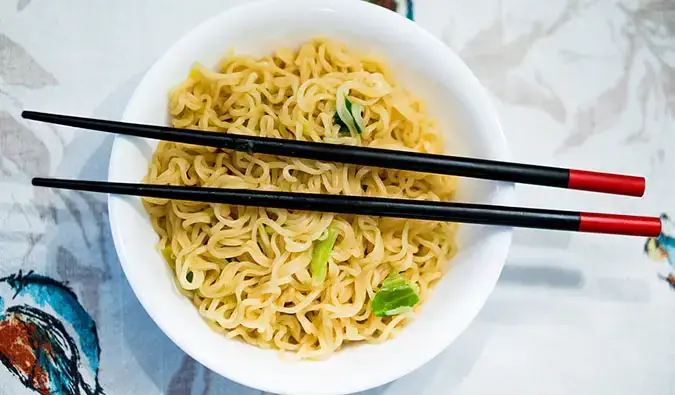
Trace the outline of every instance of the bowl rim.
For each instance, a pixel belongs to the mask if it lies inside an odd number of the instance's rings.
[[[122,118],[127,121],[130,113],[143,101],[141,92],[145,90],[151,75],[161,71],[166,61],[175,50],[189,42],[193,37],[212,30],[224,19],[231,18],[238,14],[248,14],[255,10],[281,6],[285,7],[318,5],[337,8],[344,7],[344,3],[348,3],[352,13],[361,11],[380,14],[384,17],[400,19],[395,23],[404,23],[426,41],[444,50],[453,60],[472,86],[474,96],[480,100],[484,106],[482,116],[489,118],[499,149],[500,159],[509,160],[511,155],[495,109],[481,85],[465,63],[449,48],[437,38],[413,22],[404,17],[365,1],[323,0],[258,0],[230,8],[200,23],[186,33],[166,50],[147,72],[136,88],[126,107]],[[276,393],[297,393],[297,388],[284,388],[259,378],[254,375],[239,375],[206,360],[204,350],[196,350],[186,345],[182,340],[179,331],[166,324],[166,320],[158,316],[156,310],[148,299],[142,279],[130,275],[131,258],[124,246],[124,228],[123,219],[118,213],[119,199],[111,195],[108,198],[108,210],[113,241],[124,273],[136,297],[151,318],[164,334],[184,352],[211,370],[235,382],[254,388]],[[311,393],[326,394],[356,392],[365,390],[388,383],[409,373],[425,364],[446,349],[471,323],[485,303],[494,288],[503,268],[512,239],[512,228],[504,228],[492,249],[495,255],[500,257],[498,270],[486,274],[482,289],[479,293],[481,297],[469,303],[469,319],[455,330],[455,335],[446,338],[442,346],[420,358],[413,364],[406,364],[369,380],[354,380],[338,390],[318,390]],[[514,184],[504,183],[494,201],[499,204],[511,204],[515,198]],[[118,136],[114,140],[107,178],[112,181],[116,159],[122,149],[120,142],[122,138]]]

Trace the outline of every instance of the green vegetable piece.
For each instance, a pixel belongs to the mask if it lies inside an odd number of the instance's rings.
[[[408,306],[404,306],[387,311],[383,314],[386,316],[392,316],[400,314],[407,313],[412,311],[412,307]]]
[[[345,134],[349,133],[351,125],[355,129],[358,134],[361,134],[365,128],[362,117],[363,107],[359,104],[352,104],[345,96],[344,101],[345,112],[341,114],[340,111],[336,111],[334,118],[334,123],[340,126],[339,134]],[[335,99],[340,101],[340,95]]]
[[[360,104],[357,103],[353,104],[346,100],[347,108],[352,116],[356,130],[360,135],[365,130],[365,126],[362,118],[363,108]]]
[[[416,286],[410,283],[399,273],[391,273],[384,281],[381,288],[375,295],[371,304],[373,310],[376,316],[381,317],[391,316],[411,311],[413,306],[419,302],[418,290]]]
[[[320,240],[313,247],[311,264],[310,266],[313,283],[318,284],[322,283],[325,279],[327,272],[328,265],[327,265],[329,256],[332,251],[339,232],[336,228],[329,227],[327,231],[327,238]]]
[[[349,134],[349,130],[347,126],[344,123],[339,116],[340,115],[336,112],[334,116],[334,123],[339,126],[340,126],[339,132],[337,133],[342,134]]]
[[[173,266],[175,262],[176,257],[170,245],[167,245],[163,250],[162,248],[161,252],[167,262]]]
[[[175,266],[175,263],[176,257],[170,245],[169,245],[160,251],[166,260],[171,266]],[[192,282],[193,278],[194,275],[192,271],[188,271],[187,275],[186,276],[188,282]]]
[[[392,273],[383,281],[382,285],[381,290],[392,290],[408,286],[407,282],[404,276],[399,273]]]
[[[351,114],[352,112],[352,104],[346,97],[345,99],[345,106],[346,108],[348,113]]]

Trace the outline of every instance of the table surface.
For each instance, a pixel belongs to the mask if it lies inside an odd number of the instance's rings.
[[[76,313],[93,318],[100,350],[98,374],[91,366],[75,373],[88,385],[110,394],[260,394],[220,377],[185,355],[157,328],[135,298],[122,273],[111,241],[105,199],[101,196],[34,189],[28,183],[33,175],[48,175],[87,179],[105,179],[113,137],[23,121],[19,112],[28,109],[119,119],[127,99],[148,67],[180,36],[204,19],[236,3],[222,0],[118,0],[105,2],[86,0],[0,0],[0,278],[0,311],[16,296],[18,282],[47,285],[70,295],[62,283],[75,293],[82,308]],[[515,159],[527,162],[647,175],[649,188],[643,200],[529,187],[518,187],[520,205],[656,215],[675,211],[675,5],[671,0],[614,1],[610,0],[415,0],[412,10],[414,19],[457,51],[481,80],[498,109]],[[440,356],[408,376],[365,394],[591,394],[596,395],[675,394],[675,290],[665,279],[675,264],[672,243],[670,259],[652,259],[644,251],[646,239],[519,230],[501,279],[482,312],[464,334]],[[4,360],[0,368],[0,394],[36,394],[12,370],[12,363]],[[8,335],[8,310],[0,312],[0,354],[25,343]],[[658,239],[664,256],[675,232]]]

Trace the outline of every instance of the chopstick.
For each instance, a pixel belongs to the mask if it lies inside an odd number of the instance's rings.
[[[643,177],[552,167],[461,157],[322,143],[189,130],[170,127],[137,124],[29,111],[24,111],[21,117],[31,120],[124,135],[229,149],[242,152],[268,154],[350,164],[484,179],[632,196],[641,197],[645,190],[645,181]]]
[[[143,184],[40,178],[33,178],[32,183],[35,186],[104,193],[215,203],[273,208],[375,216],[380,216],[440,221],[571,231],[631,235],[635,236],[656,237],[661,233],[661,220],[657,217],[648,217],[595,213],[458,203],[320,194],[278,192],[254,190],[172,186]]]

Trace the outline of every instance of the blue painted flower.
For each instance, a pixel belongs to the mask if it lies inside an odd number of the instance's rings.
[[[414,20],[414,16],[413,1],[411,0],[365,0],[371,3],[379,5],[392,11],[397,12],[405,16],[410,20]]]
[[[98,382],[99,360],[100,351],[95,323],[79,303],[75,294],[65,285],[50,278],[29,272],[25,275],[21,273],[0,278],[0,361],[7,371],[0,370],[0,381],[7,384],[16,379],[27,389],[41,394],[62,395],[72,395],[81,394],[94,395],[103,393]]]
[[[662,221],[663,227],[662,233],[657,238],[649,238],[645,244],[644,251],[653,259],[659,261],[667,260],[671,268],[671,273],[664,279],[667,281],[675,288],[675,222],[672,221],[667,214],[662,214],[660,217]]]

